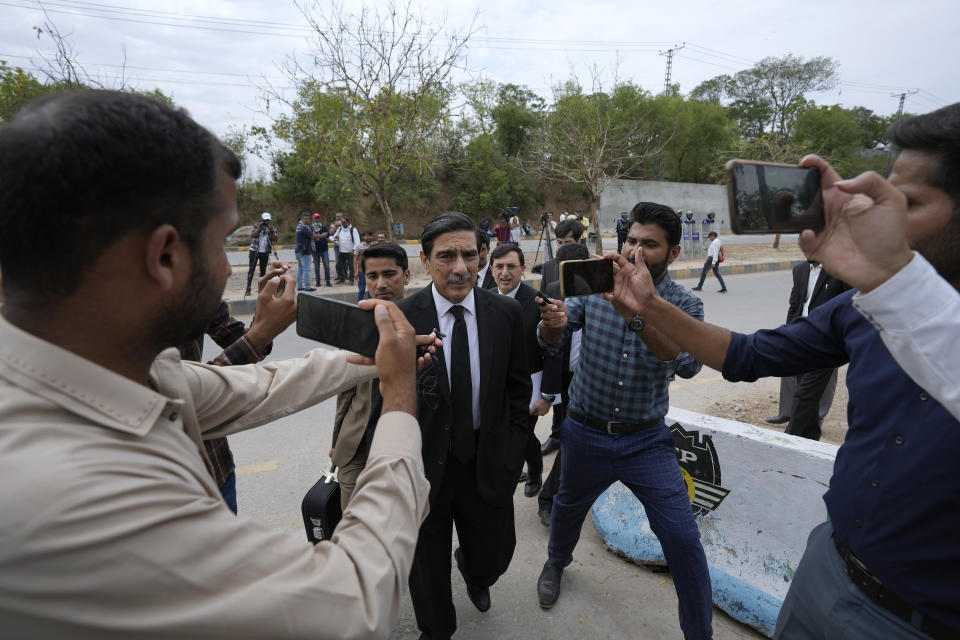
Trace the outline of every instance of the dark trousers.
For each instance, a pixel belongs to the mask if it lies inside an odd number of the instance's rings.
[[[618,247],[617,252],[620,253],[625,242],[628,234],[617,233],[618,241]]]
[[[530,431],[525,450],[525,461],[527,465],[528,476],[541,474],[543,469],[543,462],[542,455],[540,450],[541,444],[534,432],[534,429],[538,420],[538,416],[532,415],[529,418]]]
[[[453,455],[448,455],[444,477],[429,514],[420,528],[409,584],[419,630],[432,639],[447,639],[456,631],[456,611],[453,604],[451,581],[452,529],[455,524],[464,560],[461,570],[473,585],[489,587],[506,571],[512,558],[516,542],[512,499],[500,505],[491,505],[480,496],[477,487],[476,458],[465,464],[459,463]]]
[[[345,279],[349,274],[349,280],[354,281],[354,271],[353,256],[352,252],[340,252],[338,256],[338,262],[337,269],[338,275],[341,279]]]
[[[923,640],[929,637],[869,599],[848,577],[845,565],[832,539],[832,526],[827,522],[819,525],[812,530],[802,557],[797,567],[779,614],[773,638],[777,640],[807,640],[815,638],[845,638],[899,640]]]
[[[786,428],[785,433],[819,441],[821,435],[820,400],[835,370],[830,368],[806,372],[797,377],[797,386],[790,415],[790,421]]]
[[[713,264],[713,256],[708,256],[706,260],[701,273],[700,280],[697,287],[701,289],[703,285],[708,272],[712,268],[713,272],[720,284],[722,290],[726,289],[724,281],[719,272],[719,263]]]
[[[326,285],[331,286],[330,273],[330,268],[328,256],[328,252],[326,249],[326,240],[323,241],[324,251],[315,251],[314,257],[315,283],[319,286],[321,281],[320,276],[320,264],[322,260]],[[320,246],[318,242],[316,246]]]
[[[551,470],[544,482],[538,498],[539,508],[552,507],[554,496],[559,488],[561,467],[561,451],[558,449]],[[562,403],[553,406],[553,422],[551,430],[551,437],[561,441],[562,425],[566,418],[566,410],[569,400],[569,386],[573,377],[573,372],[566,371],[563,375],[563,387],[561,393]]]
[[[553,503],[548,551],[550,564],[563,568],[571,563],[573,551],[578,541],[583,521],[596,499],[615,481],[621,481],[643,504],[651,529],[660,542],[672,575],[679,602],[680,627],[689,638],[698,640],[711,638],[712,595],[708,568],[684,480],[677,462],[673,438],[665,423],[631,434],[610,435],[575,421],[568,415],[564,423],[561,443],[562,465],[560,486]]]
[[[334,266],[336,274],[336,278],[338,281],[342,281],[346,279],[346,275],[342,270],[343,266],[340,261],[340,255],[339,246],[335,244],[334,247]]]
[[[254,251],[249,251],[249,266],[247,280],[247,289],[249,290],[251,287],[256,265],[259,260],[260,274],[261,279],[265,275],[269,258],[269,253],[262,253]]]

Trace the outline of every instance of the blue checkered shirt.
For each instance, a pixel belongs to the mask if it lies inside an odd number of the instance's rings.
[[[571,384],[569,408],[587,417],[608,421],[643,423],[665,416],[669,406],[668,384],[675,374],[689,379],[700,371],[702,364],[687,352],[682,351],[671,361],[662,361],[651,352],[639,335],[627,329],[625,321],[601,295],[574,298],[567,301],[568,319],[564,340],[574,330],[583,328],[579,362]],[[702,321],[704,317],[702,301],[665,275],[656,288],[659,295],[689,315]]]

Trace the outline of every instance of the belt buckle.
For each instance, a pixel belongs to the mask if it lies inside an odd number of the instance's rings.
[[[619,424],[619,422],[609,421],[605,425],[606,432],[610,435],[619,435],[619,432],[615,432],[612,425]]]

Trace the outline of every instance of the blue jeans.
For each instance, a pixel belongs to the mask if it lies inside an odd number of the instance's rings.
[[[367,297],[365,275],[363,272],[358,270],[358,296],[357,301],[359,302]]]
[[[235,471],[232,470],[220,488],[221,495],[230,509],[236,514],[238,511],[237,502],[236,479]]]
[[[727,290],[723,279],[720,274],[719,269],[720,263],[713,263],[713,256],[708,256],[703,267],[697,288],[702,288],[706,277],[709,270],[712,268],[714,274],[720,284],[722,290]]]
[[[296,255],[298,264],[297,279],[297,290],[310,287],[311,253],[297,253]]]
[[[318,287],[321,281],[320,274],[320,265],[322,260],[325,279],[327,286],[331,286],[330,273],[330,268],[328,256],[328,252],[326,249],[326,240],[322,240],[326,250],[314,252],[314,257],[315,281]]]
[[[568,415],[562,426],[560,486],[553,503],[548,551],[550,564],[564,568],[572,562],[572,553],[578,541],[583,521],[596,499],[614,482],[619,480],[630,489],[643,505],[652,530],[659,539],[678,594],[680,626],[686,635],[694,639],[711,638],[712,594],[706,559],[700,541],[700,534],[693,516],[691,504],[676,456],[672,434],[664,423],[631,434],[610,435],[576,421]]]

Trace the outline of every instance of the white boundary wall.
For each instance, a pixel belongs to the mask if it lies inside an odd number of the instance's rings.
[[[715,604],[735,618],[771,636],[777,615],[812,528],[826,520],[826,512],[822,497],[828,486],[838,446],[787,435],[771,430],[671,407],[667,420],[668,425],[678,422],[687,430],[711,436],[721,471],[721,485],[731,491],[716,510],[697,519],[710,570]],[[598,499],[593,508],[593,519],[597,530],[610,549],[638,563],[664,562],[659,543],[651,531],[641,504],[622,484],[616,483]]]

